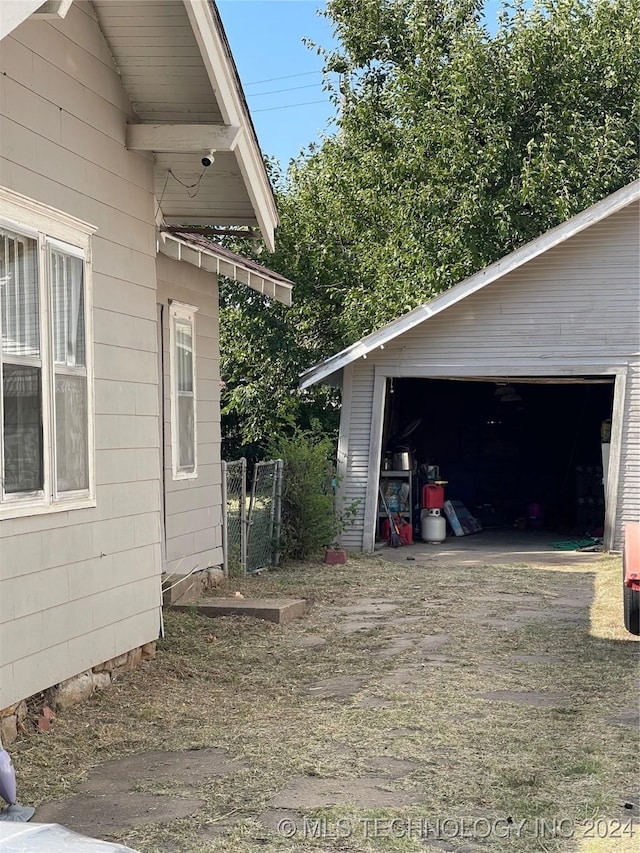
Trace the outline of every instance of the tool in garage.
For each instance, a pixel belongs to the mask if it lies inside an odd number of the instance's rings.
[[[396,548],[402,544],[398,526],[389,509],[381,488],[379,486],[379,494],[390,525],[390,543],[391,547]]]

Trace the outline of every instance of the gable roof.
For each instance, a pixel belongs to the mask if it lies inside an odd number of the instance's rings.
[[[300,376],[300,387],[304,389],[321,382],[351,363],[454,305],[588,228],[612,215],[640,198],[640,180],[636,180],[591,206],[584,211],[552,229],[421,305],[304,372]]]

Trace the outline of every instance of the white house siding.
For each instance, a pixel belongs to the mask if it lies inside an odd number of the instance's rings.
[[[620,471],[620,486],[618,493],[616,521],[618,544],[621,540],[622,525],[627,521],[640,521],[640,364],[637,359],[629,367],[626,382],[626,401],[622,426],[623,442],[621,450]]]
[[[132,111],[89,4],[75,2],[63,22],[27,21],[2,42],[0,57],[0,184],[97,226],[93,242],[93,298],[94,302],[97,508],[0,521],[0,708],[157,637],[160,619],[160,479],[158,414],[154,205],[151,161],[124,149],[125,125]]]
[[[361,548],[364,522],[364,506],[369,468],[371,408],[375,375],[372,360],[358,361],[346,370],[353,370],[351,385],[348,443],[344,450],[346,457],[343,469],[343,478],[340,484],[340,492],[344,508],[353,507],[356,511],[348,525],[344,529],[341,540],[344,547],[354,549]],[[349,386],[345,382],[345,390]]]
[[[580,375],[603,369],[626,371],[634,353],[638,353],[639,280],[638,203],[613,215],[428,320],[353,365],[352,410],[348,433],[348,450],[356,456],[348,463],[354,474],[344,486],[351,498],[360,501],[358,519],[343,541],[348,547],[361,548],[367,483],[361,454],[368,452],[373,414],[373,376],[375,369],[387,375],[437,377],[457,376]],[[640,502],[640,489],[638,440],[640,399],[637,371],[633,381],[627,380],[622,460],[619,475],[619,510],[616,521],[616,545],[620,544],[621,524],[636,517]]]
[[[186,263],[178,262],[160,254],[157,259],[158,279],[158,301],[163,307],[164,421],[164,472],[165,496],[166,571],[183,575],[195,569],[222,565],[222,530],[219,383],[218,288],[216,275]],[[197,478],[172,480],[169,332],[169,298],[198,308],[195,318],[197,445]]]

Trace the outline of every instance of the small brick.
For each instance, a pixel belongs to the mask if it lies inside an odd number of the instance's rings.
[[[156,655],[156,641],[152,641],[143,645],[141,648],[142,656],[143,661],[155,659]]]
[[[36,725],[39,731],[46,732],[50,731],[52,726],[52,720],[42,716],[38,716]]]
[[[18,733],[18,723],[16,715],[6,716],[1,718],[0,723],[0,739],[3,745],[6,746],[16,740]]]
[[[139,646],[138,648],[131,649],[128,654],[127,665],[127,669],[132,670],[136,668],[142,659],[142,650]]]
[[[111,674],[105,671],[96,673],[94,672],[92,677],[94,686],[97,689],[104,689],[110,686],[112,679]]]

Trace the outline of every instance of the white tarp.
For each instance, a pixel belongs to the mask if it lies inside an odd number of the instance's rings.
[[[57,824],[17,823],[8,821],[0,823],[0,848],[3,853],[69,853],[74,850],[78,853],[137,853],[130,848],[114,843],[89,838],[71,831]]]

